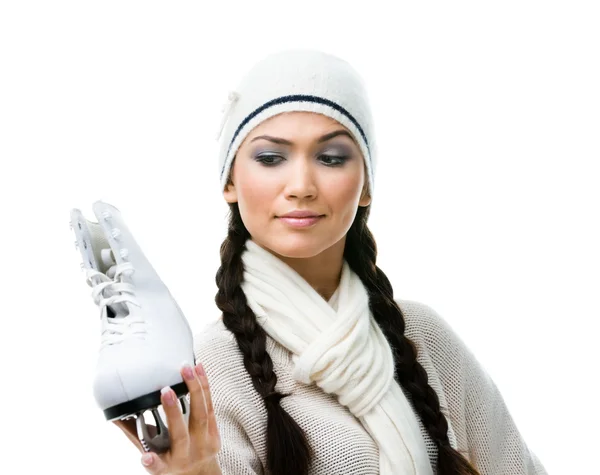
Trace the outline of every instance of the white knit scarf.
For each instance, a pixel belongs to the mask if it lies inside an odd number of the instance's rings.
[[[242,287],[250,307],[267,334],[291,352],[294,365],[293,378],[305,384],[315,383],[327,393],[335,394],[339,402],[348,408],[362,424],[380,449],[380,475],[395,475],[402,474],[433,475],[424,441],[414,412],[402,390],[394,379],[394,362],[390,345],[370,312],[367,290],[360,279],[344,259],[339,287],[328,302],[294,270],[280,259],[249,239],[242,257],[244,266],[244,280]]]

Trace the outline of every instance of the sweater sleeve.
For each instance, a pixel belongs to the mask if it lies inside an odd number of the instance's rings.
[[[240,367],[233,364],[236,359],[231,341],[225,333],[212,331],[195,336],[194,349],[196,361],[202,363],[208,378],[213,405],[221,442],[221,449],[217,455],[217,459],[223,475],[264,475],[261,461],[245,427],[252,419],[252,413],[248,406],[248,397],[243,394],[244,390],[243,386],[238,380]]]
[[[225,413],[221,412],[216,416],[221,437],[221,449],[217,455],[217,459],[223,475],[263,475],[262,465],[254,448],[239,422]]]
[[[428,351],[439,374],[446,398],[451,407],[450,412],[458,428],[470,461],[479,470],[481,475],[547,475],[546,471],[537,457],[527,446],[516,425],[496,384],[465,343],[436,311],[424,304],[417,303],[420,308],[417,312],[421,321]]]
[[[465,363],[464,367],[467,372],[465,376],[465,421],[469,452],[472,460],[480,470],[482,475],[497,475],[509,473],[516,475],[548,475],[535,454],[528,447],[517,427],[496,384],[460,340],[456,343],[464,352]]]

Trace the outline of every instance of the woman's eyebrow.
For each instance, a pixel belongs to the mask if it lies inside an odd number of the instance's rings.
[[[251,140],[251,142],[261,139],[267,140],[278,144],[285,145],[293,145],[293,142],[285,139],[266,135],[262,135],[256,137]],[[322,143],[335,137],[344,135],[350,137],[354,141],[353,137],[345,130],[337,130],[320,137],[317,141],[317,143]]]

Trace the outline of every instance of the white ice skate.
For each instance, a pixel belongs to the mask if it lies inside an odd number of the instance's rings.
[[[118,208],[98,200],[92,206],[98,222],[88,221],[79,209],[71,209],[71,226],[77,238],[76,243],[83,259],[81,266],[85,272],[87,284],[93,288],[92,296],[100,311],[102,335],[93,388],[94,396],[108,421],[135,418],[138,437],[146,451],[165,452],[170,447],[168,427],[159,412],[161,387],[170,386],[178,396],[186,422],[189,422],[189,407],[187,386],[179,373],[183,361],[195,364],[192,330],[178,305],[145,256],[124,222]],[[152,438],[145,422],[144,413],[150,410],[156,422],[157,434]]]

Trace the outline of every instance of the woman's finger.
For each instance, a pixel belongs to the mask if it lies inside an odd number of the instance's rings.
[[[161,475],[169,473],[167,464],[156,454],[152,452],[148,452],[143,455],[141,460],[142,464],[148,473],[155,475]]]
[[[161,401],[166,417],[170,440],[170,451],[173,458],[182,460],[186,458],[188,454],[189,444],[189,435],[188,428],[183,415],[178,398],[174,391],[168,386],[161,390]]]
[[[217,443],[216,449],[220,451],[220,438],[216,421],[210,388],[208,378],[200,362],[196,367],[196,373],[200,382],[203,392],[206,411],[208,434],[213,443]]]
[[[192,438],[199,438],[202,442],[206,436],[207,418],[207,411],[205,405],[205,397],[203,394],[203,389],[195,371],[190,365],[182,369],[182,374],[186,382],[190,395],[189,433]]]

